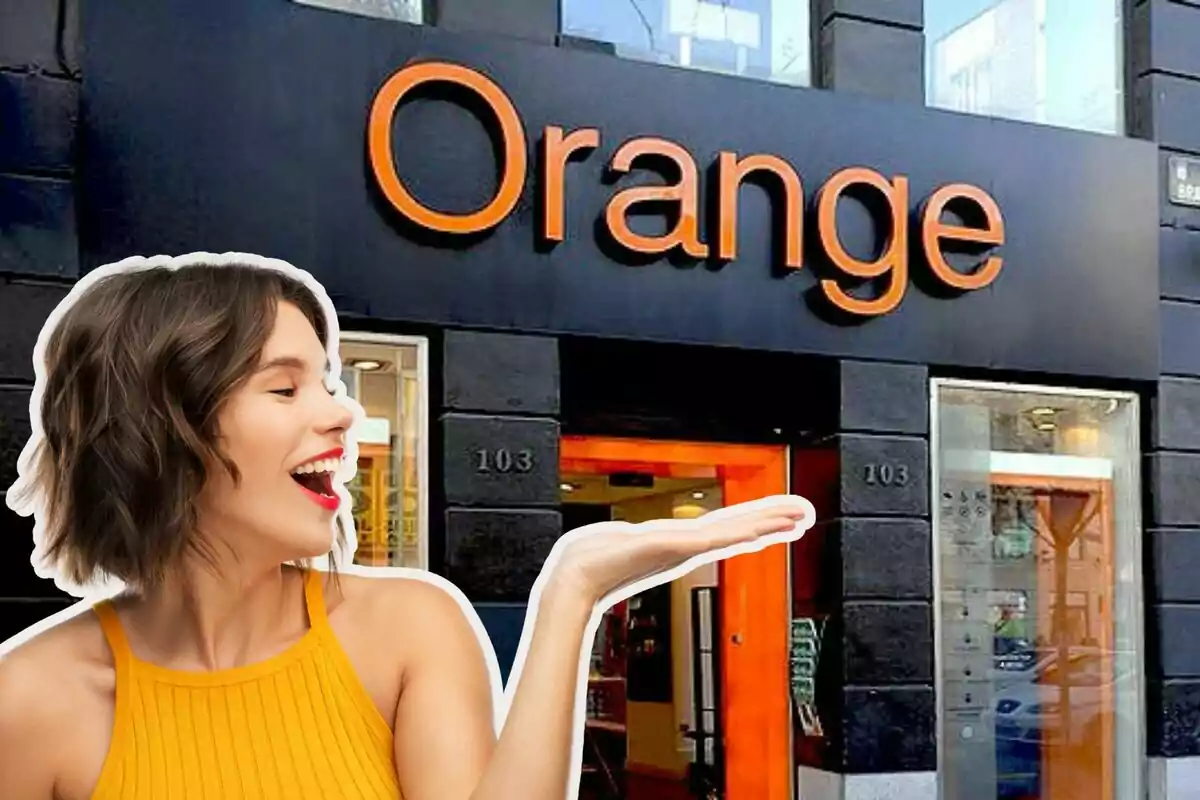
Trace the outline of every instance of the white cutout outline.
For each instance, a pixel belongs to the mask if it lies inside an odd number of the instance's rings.
[[[485,625],[464,593],[450,581],[434,573],[413,568],[358,566],[351,561],[358,542],[346,483],[357,471],[358,444],[355,433],[366,414],[360,403],[350,397],[341,376],[340,329],[336,310],[324,287],[310,273],[281,260],[240,252],[212,253],[201,251],[179,256],[131,257],[94,269],[77,281],[46,319],[32,352],[35,380],[28,409],[32,432],[18,459],[17,477],[6,494],[6,505],[18,515],[34,517],[33,535],[35,547],[30,560],[38,577],[52,580],[60,590],[81,600],[0,643],[0,657],[42,633],[92,609],[94,604],[123,592],[124,584],[108,575],[96,582],[81,586],[60,575],[45,558],[44,496],[41,491],[30,491],[32,460],[44,435],[39,412],[45,388],[45,348],[65,313],[98,281],[116,274],[147,269],[178,269],[196,265],[217,266],[236,264],[276,270],[302,282],[316,297],[325,315],[328,334],[326,348],[335,400],[351,411],[353,420],[345,435],[345,457],[341,471],[335,476],[334,489],[341,501],[337,515],[347,538],[341,547],[331,539],[331,554],[337,554],[339,573],[370,578],[407,578],[435,586],[452,596],[475,634],[486,663],[493,699],[493,729],[500,736],[525,664],[544,589],[568,546],[584,537],[607,532],[622,532],[633,536],[647,529],[644,525],[614,521],[591,524],[563,534],[554,545],[532,587],[522,631],[506,685],[502,680],[497,655]],[[605,596],[595,606],[584,631],[577,673],[569,775],[564,800],[573,800],[578,794],[586,716],[587,677],[592,647],[604,613],[618,603],[648,589],[674,581],[701,566],[800,539],[814,524],[817,516],[810,501],[797,495],[776,495],[708,512],[699,518],[654,520],[651,524],[658,529],[696,530],[715,520],[770,506],[803,504],[806,515],[792,530],[761,537],[754,541],[703,553],[669,570],[635,581]],[[328,571],[329,556],[314,559],[314,569]],[[24,503],[17,499],[18,493],[27,495]],[[331,526],[333,540],[337,530]]]

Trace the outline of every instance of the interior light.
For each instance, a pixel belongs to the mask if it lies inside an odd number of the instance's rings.
[[[705,493],[702,491],[694,491],[692,494],[692,498],[698,500],[705,498]]]
[[[1056,429],[1056,424],[1052,422],[1045,422],[1037,424],[1037,430],[1046,431],[1052,431]]]
[[[560,485],[560,489],[564,492],[570,492],[574,491],[576,487],[572,484],[568,483],[564,483]]]
[[[361,371],[377,371],[383,367],[383,363],[377,360],[363,359],[351,362],[352,367]]]
[[[1051,416],[1056,413],[1055,409],[1048,407],[1033,408],[1030,413],[1036,416]]]

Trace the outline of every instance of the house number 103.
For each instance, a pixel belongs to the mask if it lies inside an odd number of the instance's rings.
[[[534,460],[532,451],[528,449],[513,451],[506,448],[496,448],[494,449],[480,449],[476,450],[477,464],[477,472],[482,473],[489,473],[493,472],[506,473],[514,472],[527,473],[534,468]]]
[[[907,485],[909,481],[909,470],[906,465],[876,464],[868,464],[864,471],[864,480],[868,485],[877,486],[895,486],[902,487]]]

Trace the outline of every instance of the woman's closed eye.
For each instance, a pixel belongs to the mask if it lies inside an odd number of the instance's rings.
[[[293,397],[295,393],[295,388],[282,388],[280,389],[275,389],[271,390],[271,393],[281,395],[287,397]]]

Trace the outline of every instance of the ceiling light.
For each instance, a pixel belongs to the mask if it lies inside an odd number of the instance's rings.
[[[1030,411],[1031,414],[1037,416],[1051,416],[1057,413],[1055,409],[1048,407],[1038,407],[1040,408],[1035,408]]]
[[[352,361],[351,364],[352,367],[361,371],[377,371],[383,367],[383,362],[377,360],[365,359]]]
[[[1037,429],[1043,431],[1052,431],[1056,429],[1056,424],[1052,422],[1037,423]]]
[[[576,487],[572,484],[568,483],[564,483],[560,485],[561,491],[566,492],[570,492],[574,491]]]
[[[705,498],[705,493],[702,491],[694,491],[692,494],[692,498],[698,500]]]

